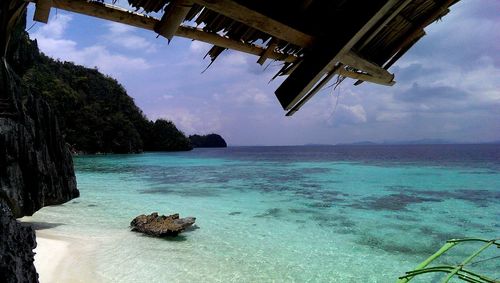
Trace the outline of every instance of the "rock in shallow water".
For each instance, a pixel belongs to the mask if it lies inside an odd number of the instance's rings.
[[[179,218],[179,214],[174,214],[167,216],[163,215],[159,217],[157,211],[149,215],[140,215],[133,219],[130,225],[132,227],[132,231],[140,232],[149,235],[157,237],[173,236],[177,236],[181,232],[195,223],[196,218],[194,217]]]

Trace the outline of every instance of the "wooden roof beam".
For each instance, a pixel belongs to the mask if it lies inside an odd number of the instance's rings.
[[[350,71],[346,70],[344,64],[339,64],[320,81],[305,97],[296,104],[287,112],[286,116],[291,116],[297,112],[304,104],[325,86],[327,82],[331,80],[335,75],[337,75],[353,79],[366,81],[378,84],[390,86],[394,85],[395,82],[391,80],[389,82],[384,78],[377,77],[366,74]]]
[[[321,78],[334,69],[336,64],[339,62],[341,57],[352,49],[354,45],[382,19],[400,0],[389,0],[349,39],[345,39],[344,43],[338,42],[337,46],[329,47],[328,49],[318,50],[307,55],[300,65],[282,84],[275,93],[282,106],[285,110],[289,110],[297,103],[319,82]]]
[[[356,72],[350,71],[343,68],[339,68],[336,72],[338,75],[354,79],[357,79],[374,83],[383,85],[390,86],[394,85],[396,83],[393,81],[388,81],[381,79],[378,77],[367,74]]]
[[[343,68],[343,64],[339,64],[335,69],[330,72],[324,77],[321,80],[318,84],[316,84],[310,92],[308,92],[306,96],[292,107],[286,114],[286,116],[291,116],[294,114],[307,102],[327,84],[336,74],[337,76],[337,69]]]
[[[262,65],[265,63],[266,59],[268,59],[270,55],[274,52],[277,47],[279,40],[275,39],[277,38],[272,38],[269,42],[269,44],[267,48],[261,55],[257,61],[258,64]]]
[[[414,25],[412,29],[407,35],[399,44],[395,49],[398,52],[403,49],[410,44],[417,38],[421,37],[421,35],[425,27],[427,26],[437,19],[442,14],[447,11],[449,6],[457,0],[446,0],[441,3],[435,5],[440,5],[436,9],[420,22]]]
[[[385,69],[381,67],[374,63],[362,58],[353,51],[349,51],[343,55],[340,59],[342,63],[363,71],[371,75],[377,83],[387,85],[393,85],[394,83],[393,78],[394,80],[394,75],[390,73]]]
[[[155,25],[155,31],[165,37],[170,42],[174,36],[178,28],[182,23],[186,17],[193,5],[193,2],[186,0],[173,0],[159,22]]]
[[[225,48],[235,50],[254,55],[260,56],[268,50],[256,45],[230,39],[226,37],[221,36],[215,33],[204,32],[203,30],[196,28],[192,27],[180,26],[175,35],[178,36],[201,41]],[[299,57],[292,55],[287,54],[279,53],[273,50],[268,53],[267,58],[280,61],[289,62],[294,62],[300,59]]]
[[[88,2],[85,0],[52,0],[54,8],[62,9],[67,11],[85,15],[116,22],[148,30],[154,31],[154,27],[160,20],[140,14],[139,14],[120,7],[105,3],[95,2]],[[29,0],[32,2],[36,2],[36,0]]]
[[[48,23],[49,18],[50,14],[50,10],[52,6],[52,0],[37,0],[36,3],[36,8],[34,14],[33,20],[36,21],[44,23]]]
[[[413,26],[411,30],[408,34],[394,49],[394,53],[392,57],[384,64],[383,68],[388,69],[408,51],[419,39],[425,35],[424,28],[433,22],[437,18],[448,10],[449,6],[453,4],[456,0],[445,0],[444,2],[440,3],[438,7],[431,13],[425,18],[418,23],[413,24]],[[404,20],[410,23],[408,20],[401,15],[397,15],[402,20]],[[363,80],[358,80],[355,84],[356,85],[362,84]],[[438,3],[435,4],[438,5]]]
[[[413,1],[414,0],[406,0],[398,6],[384,21],[382,24],[380,24],[376,30],[370,34],[370,36],[365,40],[363,42],[357,49],[360,50],[364,48],[382,29],[386,27],[388,23],[394,19],[407,5]]]
[[[248,8],[245,6],[240,4],[233,0],[192,0],[197,4],[201,5],[211,10],[256,29],[266,33],[276,38],[283,40],[300,47],[308,47],[312,45],[314,40],[314,37],[291,27],[256,11]]]
[[[88,2],[85,0],[52,0],[54,9],[55,8],[99,18],[153,31],[160,21],[158,19],[130,11],[110,4],[95,2]],[[225,48],[232,49],[254,55],[260,56],[267,50],[259,46],[238,41],[227,38],[214,33],[209,33],[197,28],[180,25],[175,32],[175,35],[216,45]],[[294,62],[301,58],[291,55],[280,53],[274,51],[268,54],[268,58],[286,62]]]

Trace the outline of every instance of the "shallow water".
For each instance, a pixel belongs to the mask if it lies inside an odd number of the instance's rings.
[[[134,155],[82,156],[74,158],[81,197],[63,205],[44,208],[35,214],[29,221],[39,222],[39,228],[61,235],[76,235],[90,240],[97,247],[85,257],[94,264],[96,274],[108,282],[392,282],[437,250],[447,239],[465,237],[499,238],[500,232],[500,147],[496,145],[466,145],[460,146],[349,146],[323,147],[237,147],[225,149],[201,149],[180,153],[150,153]],[[196,227],[175,239],[157,239],[130,232],[128,226],[135,216],[155,211],[164,214],[179,212],[181,216],[197,216]],[[500,277],[498,260],[489,260],[471,267],[495,278]],[[445,263],[458,263],[470,249],[458,249],[441,260]],[[435,282],[440,277],[430,276],[414,282]],[[496,255],[489,251],[482,259]]]

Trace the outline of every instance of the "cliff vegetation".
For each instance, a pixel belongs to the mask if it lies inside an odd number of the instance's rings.
[[[188,139],[172,122],[164,120],[150,121],[135,104],[133,98],[129,97],[124,88],[114,79],[104,75],[97,70],[80,66],[70,62],[63,62],[47,57],[36,48],[36,42],[31,41],[34,61],[33,66],[27,71],[23,77],[24,82],[35,96],[44,98],[54,110],[58,118],[60,127],[66,140],[75,151],[90,153],[127,153],[147,151],[169,151],[188,150],[193,149]]]

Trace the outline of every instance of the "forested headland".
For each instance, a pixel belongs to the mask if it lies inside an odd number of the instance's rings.
[[[101,73],[96,69],[88,68],[69,62],[64,62],[52,59],[40,52],[35,41],[31,40],[26,36],[26,45],[23,49],[24,56],[30,59],[30,67],[25,73],[22,79],[35,96],[43,97],[55,112],[58,118],[59,126],[66,140],[75,152],[94,153],[135,153],[145,151],[177,151],[190,150],[194,147],[192,141],[170,121],[161,119],[154,121],[149,120],[128,94],[122,85],[114,79]],[[199,142],[200,138],[196,138],[195,147],[204,147]],[[208,140],[212,140],[213,136],[209,135]],[[220,143],[221,138],[217,140],[221,145],[226,143]],[[207,137],[197,135],[195,137]]]

